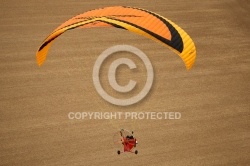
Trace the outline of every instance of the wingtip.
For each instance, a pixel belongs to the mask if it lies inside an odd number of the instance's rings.
[[[37,58],[36,61],[38,66],[41,67],[44,61],[42,61],[42,60]]]

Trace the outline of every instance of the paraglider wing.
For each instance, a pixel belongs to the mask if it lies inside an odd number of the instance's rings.
[[[159,42],[163,44],[172,50],[176,53],[181,57],[185,64],[187,69],[190,69],[194,63],[196,56],[196,49],[194,44],[192,40],[187,33],[173,22],[157,14],[143,9],[131,7],[121,6],[117,6],[113,7],[108,7],[92,10],[76,16],[70,19],[61,25],[52,32],[44,41],[38,50],[36,56],[38,65],[40,66],[44,63],[49,49],[55,39],[66,31],[78,28],[106,27],[112,27],[121,28],[144,36],[151,39]]]

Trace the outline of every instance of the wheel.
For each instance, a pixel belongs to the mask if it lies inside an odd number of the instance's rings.
[[[138,152],[139,151],[135,150],[135,154],[138,154]]]
[[[120,155],[120,151],[118,149],[117,154]]]

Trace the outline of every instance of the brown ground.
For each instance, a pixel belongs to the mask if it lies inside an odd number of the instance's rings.
[[[250,46],[249,32],[250,26],[250,3],[246,0],[194,0],[190,1],[178,0],[135,1],[129,2],[119,0],[115,1],[66,1],[56,0],[45,3],[41,0],[7,1],[0,1],[0,32],[1,36],[0,71],[0,165],[132,165],[250,165],[250,135],[249,130],[250,90],[249,86],[250,76],[250,60],[249,56]],[[174,21],[189,33],[196,44],[197,50],[197,60],[193,69],[187,72],[181,59],[164,46],[143,37],[118,29],[113,28],[107,29],[103,28],[76,30],[67,33],[58,38],[50,50],[48,59],[40,69],[36,64],[35,57],[36,51],[43,39],[55,28],[63,22],[79,13],[96,8],[115,5],[124,5],[144,8],[158,13]],[[112,105],[103,100],[97,93],[92,83],[92,68],[98,55],[107,48],[117,44],[127,44],[135,46],[144,51],[150,59],[154,67],[155,78],[153,88],[150,93],[141,103],[125,108]],[[84,111],[173,111],[182,113],[182,118],[178,120],[150,120],[132,121],[116,120],[112,121],[104,120],[68,120],[68,112],[82,112]],[[134,131],[139,141],[139,155],[129,154],[118,156],[112,142],[113,134],[120,128],[126,128]],[[119,72],[124,75],[119,78],[122,85],[134,74],[125,75],[129,70],[124,69]],[[143,81],[143,73],[136,76],[139,81]]]

